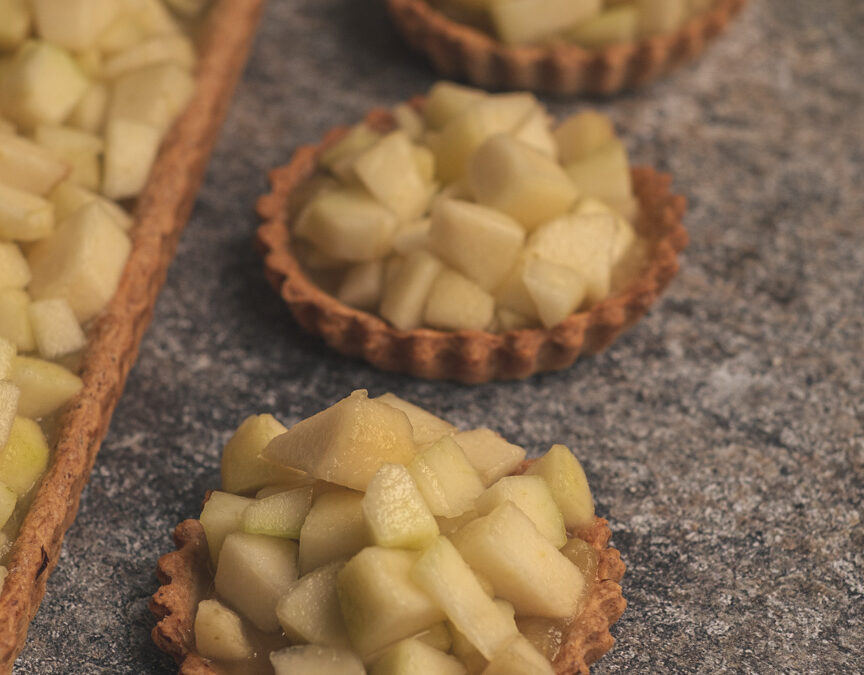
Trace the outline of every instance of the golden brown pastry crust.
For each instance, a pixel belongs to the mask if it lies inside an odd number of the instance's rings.
[[[93,326],[82,367],[83,388],[64,410],[50,464],[12,548],[8,574],[0,598],[0,672],[9,672],[26,638],[27,628],[45,592],[46,581],[57,562],[64,534],[77,513],[80,493],[89,476],[97,452],[138,351],[138,345],[152,315],[154,303],[194,202],[207,160],[248,53],[264,0],[219,0],[208,16],[197,73],[196,95],[164,141],[145,188],[137,202],[132,238],[132,251],[114,297]]]
[[[465,383],[479,383],[492,380],[525,378],[535,373],[568,368],[580,354],[595,354],[607,348],[621,332],[636,323],[678,272],[677,256],[689,240],[682,223],[687,200],[670,192],[671,177],[648,168],[633,168],[633,186],[642,214],[635,224],[638,233],[649,240],[652,250],[647,268],[625,288],[584,312],[575,313],[555,327],[493,333],[480,331],[397,330],[378,316],[349,307],[321,289],[310,280],[291,251],[289,224],[306,180],[316,172],[318,154],[347,133],[346,127],[331,130],[319,145],[300,147],[288,165],[270,171],[271,193],[259,198],[258,211],[264,222],[257,231],[257,245],[264,258],[267,278],[282,296],[303,328],[322,337],[327,344],[345,355],[361,357],[383,370],[407,373],[423,378],[456,380]],[[376,109],[365,119],[373,128],[387,129],[394,123],[388,110]],[[417,107],[423,99],[411,101]]]
[[[386,0],[393,20],[409,45],[426,54],[438,72],[445,77],[464,78],[473,83],[488,88],[526,89],[558,94],[610,94],[648,82],[664,74],[676,66],[698,56],[710,41],[723,31],[731,19],[747,4],[747,0],[717,0],[711,10],[688,21],[680,30],[673,33],[593,50],[569,44],[550,46],[506,46],[477,28],[454,21],[424,0]]]

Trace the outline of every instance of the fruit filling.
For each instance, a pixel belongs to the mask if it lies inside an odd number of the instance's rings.
[[[552,665],[597,580],[598,550],[582,537],[595,523],[593,500],[581,464],[564,445],[555,445],[537,461],[525,462],[525,450],[486,428],[461,431],[446,421],[389,393],[373,399],[362,389],[288,430],[268,414],[245,419],[225,447],[222,459],[222,490],[210,493],[200,517],[209,550],[213,595],[199,603],[194,628],[196,651],[226,673],[422,675],[470,673],[529,675],[554,672]]]
[[[392,110],[393,126],[387,131],[362,122],[318,154],[318,171],[293,218],[293,250],[311,279],[345,304],[380,315],[397,329],[482,330],[493,332],[558,325],[576,311],[587,310],[621,288],[639,272],[645,259],[646,244],[632,224],[638,213],[626,150],[608,118],[591,110],[578,113],[554,127],[544,107],[529,93],[491,95],[466,87],[444,82],[434,85],[422,106],[401,105]]]
[[[131,248],[129,233],[133,220],[126,209],[144,187],[161,141],[194,91],[195,50],[190,35],[197,16],[205,9],[206,0],[28,0],[0,0],[0,564],[4,563],[47,463],[57,414],[82,386],[78,373],[90,326],[114,294]],[[7,571],[0,565],[0,588]]]

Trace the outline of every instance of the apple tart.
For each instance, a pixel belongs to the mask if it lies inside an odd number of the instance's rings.
[[[344,354],[362,357],[379,368],[423,377],[471,382],[516,378],[569,366],[579,355],[599,352],[641,317],[677,272],[677,255],[688,242],[682,223],[686,200],[669,192],[671,178],[647,168],[630,169],[625,148],[607,117],[585,110],[553,127],[545,109],[531,93],[492,94],[442,81],[433,87],[426,98],[370,113],[362,124],[331,131],[320,145],[299,148],[289,165],[271,171],[272,193],[259,199],[258,211],[265,221],[256,238],[270,281],[281,294],[301,325]]]
[[[188,674],[273,673],[277,675],[482,673],[487,674],[584,673],[614,642],[609,630],[626,606],[619,583],[625,569],[618,552],[609,546],[608,522],[597,517],[582,465],[564,445],[555,445],[538,460],[525,460],[525,450],[486,428],[464,431],[391,393],[372,399],[362,389],[288,430],[268,414],[246,419],[223,450],[221,491],[210,492],[198,520],[183,521],[174,532],[177,551],[161,557],[157,573],[162,584],[150,605],[159,620],[152,637]]]
[[[531,0],[387,0],[387,4],[396,27],[411,46],[426,55],[440,75],[464,79],[487,88],[525,89],[560,94],[609,94],[649,82],[682,63],[697,57],[746,4],[747,0]]]

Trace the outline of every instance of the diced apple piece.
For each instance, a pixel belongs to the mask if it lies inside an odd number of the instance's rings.
[[[480,428],[458,433],[452,438],[463,450],[468,460],[479,474],[484,486],[488,487],[501,478],[510,474],[519,466],[524,459],[526,454],[525,450],[519,446],[510,443],[499,434],[487,428]]]
[[[60,123],[65,119],[88,88],[90,82],[69,54],[62,49],[43,41],[31,41],[23,44],[17,52],[4,77],[0,91],[0,105],[8,117],[24,128],[31,129],[42,123]]]
[[[66,179],[90,189],[96,189],[100,182],[100,170],[99,156],[104,148],[104,143],[101,137],[75,128],[53,125],[40,125],[35,129],[34,138],[39,144],[53,152],[67,162],[71,169]]]
[[[559,652],[564,640],[564,634],[573,619],[552,619],[541,617],[517,617],[516,622],[520,632],[536,650],[545,656],[547,660],[553,661]]]
[[[370,543],[362,508],[363,493],[350,490],[340,490],[322,494],[316,498],[300,532],[299,545],[299,558],[300,572],[305,575],[317,568],[333,561],[350,558]]]
[[[67,118],[67,123],[90,133],[97,133],[102,129],[109,101],[109,89],[103,82],[91,82],[89,86]]]
[[[458,271],[478,283],[484,290],[491,291],[499,285],[516,260],[520,249],[525,239],[525,232],[517,222],[505,214],[485,206],[455,199],[438,199],[433,207],[431,220],[430,247]]]
[[[676,31],[687,17],[687,0],[636,0],[635,4],[639,13],[638,35],[643,36],[659,35]]]
[[[612,264],[616,265],[622,262],[628,254],[636,239],[636,232],[632,225],[619,213],[611,207],[596,199],[589,197],[581,201],[573,214],[577,215],[608,214],[615,219],[617,229],[614,243],[612,249]]]
[[[233,532],[240,530],[243,512],[254,500],[232,494],[227,492],[213,491],[207,500],[199,518],[206,535],[212,565],[216,567],[225,538]]]
[[[473,104],[485,99],[486,94],[481,90],[445,81],[435,83],[429,91],[422,111],[425,122],[431,128],[436,130],[444,128],[448,122]]]
[[[529,231],[567,211],[576,201],[578,191],[566,173],[555,160],[527,145],[505,134],[500,134],[490,138],[482,144],[472,156],[468,166],[468,178],[469,184],[478,202],[509,215]]]
[[[108,79],[114,79],[129,72],[151,66],[167,63],[174,63],[190,71],[194,66],[196,58],[194,48],[189,38],[179,34],[158,36],[150,38],[112,56],[105,61],[102,70],[103,76]]]
[[[297,235],[309,241],[326,254],[337,259],[356,262],[367,262],[381,257],[389,251],[397,223],[396,215],[364,191],[352,188],[343,188],[320,194],[309,203],[298,218],[295,231]]]
[[[566,165],[590,155],[616,139],[615,131],[610,118],[603,114],[590,110],[586,110],[569,117],[559,124],[553,133],[557,142],[561,164]]]
[[[28,0],[2,0],[0,4],[0,50],[12,50],[19,46],[28,36],[31,24],[31,19]]]
[[[102,192],[107,197],[115,200],[136,197],[145,185],[161,141],[161,133],[159,129],[148,124],[123,119],[113,118],[107,122],[105,135],[106,143]]]
[[[464,525],[478,517],[480,515],[473,509],[465,512],[458,516],[452,518],[440,517],[436,517],[441,534],[449,537],[452,533],[456,531]]]
[[[591,588],[597,580],[598,556],[597,550],[590,543],[578,538],[570,538],[567,542],[560,550],[579,570],[586,582],[583,594],[583,605],[586,600]]]
[[[0,182],[4,185],[38,195],[45,195],[60,182],[69,171],[68,165],[52,153],[29,140],[19,136],[10,134],[0,134]]]
[[[426,631],[415,636],[416,639],[442,652],[448,652],[452,644],[452,639],[449,631],[446,622],[442,622],[432,626]]]
[[[427,248],[429,233],[431,226],[431,219],[427,218],[421,218],[401,224],[394,235],[392,244],[393,250],[400,254],[405,255],[414,251]]]
[[[135,20],[141,28],[145,36],[154,36],[174,34],[182,32],[182,28],[166,6],[162,0],[125,0],[129,9],[134,15]]]
[[[337,586],[341,609],[352,645],[362,658],[402,639],[416,634],[444,620],[444,613],[428,595],[411,580],[411,571],[418,556],[415,552],[377,547],[367,547],[348,562],[338,576]]]
[[[407,464],[415,454],[413,431],[406,415],[390,406],[368,398],[367,390],[356,390],[349,396],[323,411],[294,425],[285,433],[273,439],[264,452],[264,456],[279,464],[304,471],[319,479],[356,489],[363,490],[380,467],[386,463]]]
[[[420,326],[427,298],[434,282],[442,267],[441,261],[433,255],[422,250],[411,252],[405,259],[390,281],[386,283],[379,310],[380,315],[401,330],[410,330]]]
[[[428,189],[429,197],[437,190],[438,186],[435,180],[435,155],[429,148],[424,145],[412,145],[412,156],[418,172]]]
[[[475,508],[482,515],[486,515],[505,502],[510,501],[531,519],[538,531],[559,550],[567,541],[564,519],[545,480],[539,476],[521,475],[501,478],[476,499]]]
[[[28,259],[33,277],[29,287],[32,299],[63,298],[68,301],[79,321],[83,323],[102,311],[115,292],[131,247],[129,237],[117,227],[110,213],[96,202],[81,208],[63,222],[51,236],[40,241],[30,250]]]
[[[565,445],[555,444],[545,455],[530,466],[526,473],[540,476],[546,481],[563,516],[566,527],[571,530],[591,527],[594,519],[594,507],[593,500],[583,468],[579,462]]]
[[[376,143],[382,135],[365,124],[361,123],[353,127],[333,145],[321,152],[318,161],[319,165],[325,168],[331,168],[339,161],[349,157],[353,157]]]
[[[279,601],[276,611],[281,626],[289,640],[294,643],[308,643],[349,649],[350,645],[341,612],[337,591],[337,577],[345,563],[335,562],[319,568],[303,576],[289,588]]]
[[[417,110],[411,105],[407,103],[400,103],[392,108],[392,114],[399,129],[405,133],[413,142],[420,142],[425,131],[425,126],[423,118]]]
[[[179,113],[183,110],[194,93],[195,82],[191,72],[175,63],[165,63],[134,70],[119,77],[114,83],[107,114],[109,119],[124,119],[152,126],[165,133]]]
[[[29,315],[30,298],[26,291],[19,289],[0,290],[0,336],[15,345],[18,351],[25,352],[34,350],[36,346]]]
[[[54,227],[54,215],[52,203],[34,194],[0,183],[0,239],[5,239],[29,242],[41,239],[49,235]]]
[[[476,283],[454,270],[444,269],[439,274],[430,291],[424,312],[425,325],[446,330],[484,330],[490,325],[494,316],[494,298]]]
[[[12,365],[13,360],[17,352],[17,348],[15,344],[4,337],[0,336],[0,380],[8,379],[11,373]]]
[[[508,45],[536,43],[560,31],[564,28],[574,25],[589,18],[600,10],[603,0],[500,0],[489,7],[497,35]]]
[[[40,359],[16,355],[12,365],[11,380],[21,389],[21,397],[19,401],[19,415],[37,419],[48,415],[67,403],[82,387],[82,380],[60,365]]]
[[[375,545],[391,548],[419,549],[424,547],[439,534],[437,524],[412,477],[404,466],[395,464],[383,464],[369,483],[362,504],[363,512]]]
[[[122,4],[116,0],[31,0],[38,34],[46,40],[61,47],[77,52],[83,51],[94,44],[98,35],[107,28],[117,15]]]
[[[35,342],[39,352],[43,358],[52,360],[78,351],[86,345],[86,337],[78,322],[72,309],[64,298],[33,301],[29,306],[29,316]]]
[[[246,633],[239,615],[214,598],[199,602],[194,624],[195,644],[196,651],[205,658],[230,661],[251,658],[254,653],[254,649]]]
[[[537,319],[510,309],[506,307],[498,307],[496,310],[495,319],[497,323],[499,331],[508,331],[535,328],[539,325]]]
[[[54,206],[55,221],[60,223],[84,206],[96,202],[109,214],[115,224],[124,231],[128,231],[133,223],[132,217],[117,204],[77,184],[67,181],[63,181],[50,192],[49,199]]]
[[[456,427],[445,420],[438,417],[420,407],[402,399],[389,392],[374,399],[404,412],[412,425],[414,442],[418,445],[423,445],[434,442],[444,436],[451,435],[457,431]]]
[[[15,491],[13,490],[0,480],[0,527],[4,526],[14,512],[18,497]],[[0,11],[0,16],[2,16],[2,11]]]
[[[552,132],[550,118],[546,111],[542,108],[538,108],[521,123],[512,134],[513,138],[551,158],[557,161],[558,151],[557,142]]]
[[[276,613],[276,606],[279,599],[297,579],[297,543],[287,539],[235,532],[228,535],[223,542],[214,579],[216,592],[239,611],[262,631],[268,632],[280,629]]]
[[[444,537],[439,537],[434,544],[424,551],[411,570],[411,577],[444,611],[448,618],[456,627],[485,657],[490,658],[511,638],[517,634],[515,623],[502,614],[493,601],[486,594],[471,569],[450,541]]]
[[[336,295],[340,301],[352,307],[364,310],[374,310],[379,304],[383,290],[384,274],[384,266],[380,259],[364,263],[360,263],[349,268],[345,274]]]
[[[309,486],[278,493],[263,499],[257,500],[247,506],[243,513],[241,520],[241,527],[244,532],[252,534],[258,534],[295,539],[299,538],[302,525],[311,507],[313,487]]]
[[[566,164],[565,168],[569,176],[584,195],[594,197],[606,202],[615,202],[624,201],[632,197],[632,183],[626,150],[622,142],[616,139],[606,144],[592,153],[572,162]]]
[[[409,465],[408,469],[433,515],[454,518],[473,508],[474,501],[483,491],[483,485],[478,474],[469,461],[461,447],[449,436],[445,436],[415,456]]]
[[[523,273],[523,280],[526,288],[537,309],[537,313],[542,323],[548,328],[561,323],[581,305],[587,291],[587,285],[580,274],[571,268],[541,259],[527,261]]]
[[[0,378],[0,449],[3,448],[8,440],[17,413],[20,396],[20,389],[13,383]]]
[[[365,675],[365,671],[362,661],[354,654],[348,650],[316,645],[301,645],[289,647],[269,654],[275,675]]]
[[[492,658],[482,675],[555,675],[555,671],[547,658],[542,654],[521,635],[515,638]]]
[[[535,303],[525,284],[525,268],[531,257],[522,251],[514,264],[507,273],[495,293],[496,304],[500,307],[504,307],[535,320],[539,318]]]
[[[45,436],[38,424],[31,419],[19,416],[13,422],[7,442],[0,450],[0,474],[7,486],[16,492],[19,497],[26,495],[46,469],[50,452]]]
[[[580,602],[585,581],[580,573],[536,528],[530,518],[511,502],[504,502],[488,515],[480,517],[461,528],[452,538],[454,544],[471,567],[489,578],[495,588],[496,596],[512,601],[518,615],[543,616],[556,618],[573,616]]]
[[[465,675],[466,669],[459,660],[442,652],[415,638],[409,638],[398,643],[386,651],[376,662],[374,666],[370,671],[370,675]]]
[[[598,49],[608,45],[632,42],[636,39],[639,21],[639,11],[634,5],[623,5],[608,9],[567,31],[566,35],[568,39],[588,49]]]

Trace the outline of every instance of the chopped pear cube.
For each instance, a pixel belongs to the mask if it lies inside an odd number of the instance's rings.
[[[276,611],[281,626],[289,640],[294,643],[308,643],[341,648],[349,648],[350,644],[341,611],[337,591],[337,576],[344,566],[343,562],[335,562],[319,568],[303,576],[289,588],[279,601]]]
[[[394,274],[392,279],[386,283],[379,310],[380,315],[401,330],[410,330],[420,326],[427,298],[442,267],[441,261],[433,255],[422,250],[418,250],[407,255],[399,268]]]
[[[677,30],[687,17],[688,8],[686,0],[634,0],[639,13],[638,35],[643,36],[649,36],[665,34]]]
[[[362,508],[363,493],[351,490],[339,490],[322,494],[315,499],[300,531],[299,546],[299,562],[301,574],[307,574],[313,570],[330,562],[349,558],[371,543]]]
[[[438,650],[416,638],[409,638],[398,643],[386,651],[375,663],[374,667],[370,671],[370,675],[465,675],[467,671],[459,660]]]
[[[482,675],[555,675],[555,671],[548,659],[535,648],[527,639],[519,635],[493,657],[484,671]]]
[[[17,413],[20,396],[20,390],[14,383],[0,379],[0,449],[3,448],[8,440]]]
[[[452,638],[445,622],[441,622],[432,626],[426,631],[415,636],[416,639],[442,652],[448,652],[452,644]]]
[[[134,14],[134,18],[141,28],[144,36],[154,36],[176,34],[182,31],[181,27],[171,13],[162,0],[125,0],[129,4],[129,8]]]
[[[597,581],[597,571],[599,559],[597,550],[590,543],[578,538],[570,538],[567,542],[560,550],[579,570],[586,582],[582,602],[587,601],[587,597],[593,584]]]
[[[566,164],[565,168],[571,179],[584,195],[595,197],[605,202],[621,202],[632,198],[632,184],[626,149],[621,141],[614,139],[595,151],[572,162]]]
[[[546,481],[563,516],[566,527],[570,530],[588,528],[594,523],[594,507],[593,500],[584,470],[579,462],[565,445],[555,444],[545,455],[530,466],[526,472],[530,475],[538,475]]]
[[[442,437],[451,435],[457,431],[455,426],[420,407],[402,399],[392,393],[388,392],[374,399],[387,404],[405,413],[412,425],[414,442],[418,445],[424,445],[436,441]]]
[[[518,312],[502,306],[496,308],[495,320],[499,331],[507,331],[528,329],[538,327],[538,322],[535,318]]]
[[[159,129],[150,125],[130,120],[114,118],[108,120],[105,133],[106,145],[104,160],[104,173],[102,187],[103,194],[110,199],[118,200],[137,196],[145,185],[158,151],[161,140],[161,133]]]
[[[623,5],[605,10],[584,22],[573,27],[566,32],[567,38],[579,45],[589,49],[598,49],[608,45],[632,42],[636,39],[639,22],[639,11],[634,5]]]
[[[490,10],[496,32],[504,43],[513,45],[535,43],[559,32],[564,28],[574,25],[589,18],[601,10],[602,0],[500,0],[491,5]]]
[[[54,210],[52,204],[46,200],[34,194],[0,183],[0,239],[8,239],[28,242],[43,239],[51,233],[54,227]]]
[[[411,105],[407,103],[401,103],[392,108],[392,113],[399,129],[403,131],[412,141],[419,142],[422,138],[425,131],[425,126],[423,118],[417,110]]]
[[[478,497],[475,504],[476,510],[482,515],[486,515],[505,502],[510,501],[531,519],[538,531],[559,550],[567,541],[567,537],[564,520],[549,487],[544,479],[539,476],[521,475],[501,478]]]
[[[19,46],[26,39],[29,34],[31,23],[31,18],[28,0],[5,0],[0,3],[0,50],[12,50]]]
[[[26,287],[30,280],[31,274],[27,262],[18,245],[12,242],[6,242],[0,241],[0,290],[9,288],[22,289]]]
[[[441,534],[448,537],[454,532],[466,524],[479,516],[476,510],[471,509],[458,516],[452,518],[440,517],[436,517]]]
[[[298,539],[303,522],[311,507],[313,490],[311,486],[307,486],[278,493],[255,501],[246,507],[241,518],[241,527],[244,532],[252,534],[262,534],[271,536]]]
[[[17,493],[0,480],[0,529],[6,524],[14,511],[17,503]]]
[[[172,34],[153,37],[132,46],[108,58],[103,65],[102,72],[103,76],[108,79],[114,79],[129,72],[151,66],[167,63],[174,63],[188,70],[192,69],[195,64],[196,57],[194,48],[189,38],[181,34]]]
[[[114,82],[107,114],[109,119],[125,119],[152,126],[165,133],[178,115],[184,109],[194,93],[195,85],[194,77],[188,70],[174,63],[165,63],[134,70],[121,76]]]
[[[286,648],[275,652],[271,652],[269,658],[274,670],[275,675],[365,675],[365,671],[362,661],[349,650],[317,645],[299,645]]]
[[[403,465],[393,464],[383,464],[368,485],[362,503],[363,512],[375,545],[391,548],[419,549],[424,547],[439,534],[437,524],[422,495],[407,469]]]
[[[0,380],[8,379],[11,373],[12,365],[13,360],[17,353],[17,348],[15,344],[4,337],[0,336]]]
[[[484,487],[477,472],[470,463],[461,447],[449,436],[444,436],[428,448],[417,454],[408,466],[408,470],[416,483],[432,514],[449,518],[457,517],[473,508],[475,499],[482,493]]]
[[[121,10],[122,3],[115,0],[32,0],[34,15],[37,31],[42,38],[52,43],[75,52],[80,52],[94,45],[99,34],[109,26]]]
[[[613,208],[598,200],[590,197],[582,200],[574,212],[575,215],[589,215],[598,213],[611,215],[615,220],[617,229],[614,243],[612,249],[612,264],[617,265],[625,260],[633,247],[637,237],[635,230],[625,217]]]
[[[240,616],[217,600],[209,599],[199,603],[194,623],[195,643],[196,651],[205,658],[230,661],[251,658],[254,653],[254,649],[247,635]]]
[[[539,317],[536,305],[525,283],[525,267],[532,258],[522,251],[514,264],[507,273],[496,291],[495,296],[497,305],[511,310],[536,321]]]
[[[487,428],[480,428],[458,433],[454,436],[455,442],[459,444],[471,464],[478,472],[484,485],[488,487],[501,478],[514,472],[524,459],[526,454],[525,450],[519,446],[510,443],[499,434]]]
[[[89,189],[96,189],[100,183],[100,167],[99,156],[103,149],[104,143],[101,137],[76,128],[52,125],[40,125],[35,129],[34,138],[39,144],[47,148],[63,159],[70,167],[70,172],[66,179]]]
[[[431,218],[421,218],[401,224],[395,234],[392,242],[393,250],[400,254],[405,255],[414,251],[427,248],[431,222]]]
[[[297,579],[297,543],[288,539],[235,532],[228,535],[223,542],[214,579],[215,590],[219,595],[236,608],[258,628],[266,633],[280,629],[276,613],[276,608],[279,598],[283,596]]]
[[[481,90],[445,81],[439,81],[429,91],[422,111],[425,122],[431,128],[436,130],[443,129],[448,122],[473,104],[485,99],[486,93]]]
[[[416,634],[444,620],[445,615],[435,602],[411,579],[412,568],[419,555],[415,552],[377,547],[367,547],[348,562],[338,576],[337,587],[342,612],[352,645],[361,657],[366,657],[402,639]]]
[[[486,291],[491,291],[499,285],[515,262],[525,239],[525,232],[517,222],[507,215],[489,207],[453,199],[439,199],[433,206],[429,239],[431,248],[458,271],[473,280]]]
[[[0,182],[4,185],[38,195],[44,195],[51,191],[69,172],[69,166],[51,152],[27,139],[16,135],[8,134],[0,134]]]
[[[480,517],[467,524],[452,536],[453,543],[472,568],[487,576],[494,586],[496,595],[512,602],[518,615],[540,616],[560,618],[573,616],[580,603],[585,582],[580,572],[539,532],[530,518],[511,502],[504,502],[488,515]]]
[[[585,110],[567,118],[556,127],[554,134],[557,143],[562,164],[566,165],[590,155],[616,139],[615,132],[610,118],[603,114],[592,110]]]
[[[379,304],[383,290],[384,280],[384,266],[380,259],[354,265],[347,270],[336,294],[337,299],[349,306],[368,311],[374,310]]]
[[[56,186],[50,193],[49,198],[54,207],[55,221],[60,223],[84,206],[96,202],[110,215],[115,224],[123,231],[128,231],[133,223],[132,217],[118,205],[96,193],[72,182],[65,180]]]
[[[333,145],[322,151],[318,159],[319,165],[325,168],[331,168],[340,161],[355,157],[360,153],[373,145],[380,139],[382,135],[365,124],[361,123],[354,126]]]
[[[541,259],[527,261],[523,273],[523,280],[526,288],[537,309],[538,316],[545,327],[552,327],[562,322],[581,305],[587,291],[587,284],[578,272],[568,267]]]
[[[91,133],[98,133],[102,128],[109,101],[109,89],[103,82],[92,82],[89,86],[69,115],[66,121],[71,125]]]
[[[331,407],[294,425],[285,433],[273,439],[264,452],[264,456],[279,464],[304,471],[319,479],[356,489],[363,490],[381,466],[386,463],[407,464],[415,454],[412,426],[403,412],[368,397],[366,390],[357,390]]]
[[[205,532],[212,565],[216,567],[225,538],[233,532],[240,530],[244,511],[255,500],[220,491],[213,491],[207,500],[199,518]]]
[[[29,306],[29,317],[36,345],[40,354],[43,358],[52,360],[81,350],[86,345],[86,337],[72,309],[64,298],[33,301]]]
[[[538,108],[515,129],[512,135],[514,139],[530,147],[555,160],[558,156],[558,149],[556,140],[550,127],[550,118],[547,112],[542,108]]]
[[[490,325],[494,316],[494,298],[480,286],[458,272],[445,268],[439,274],[430,291],[424,312],[424,321],[427,326],[448,330],[484,330]]]
[[[41,418],[55,411],[68,402],[83,386],[81,379],[60,365],[40,359],[22,356],[18,356],[13,360],[11,378],[21,390],[21,397],[19,403],[19,414],[26,417]]]
[[[8,487],[15,491],[19,497],[27,494],[46,469],[48,462],[50,450],[43,432],[37,423],[31,419],[20,416],[13,421],[7,442],[0,449],[0,474]]]
[[[15,345],[18,351],[27,352],[35,349],[35,340],[30,322],[29,313],[30,298],[26,291],[19,289],[0,290],[0,336]]]

